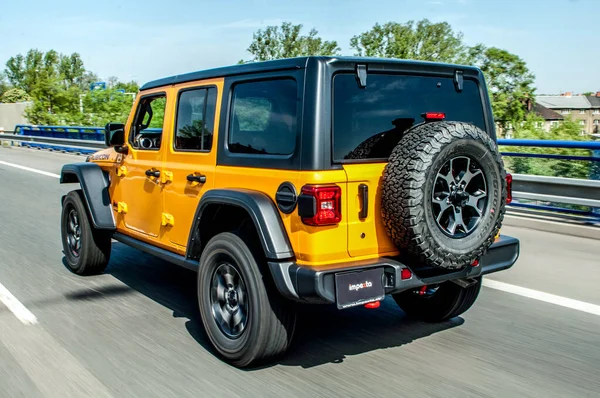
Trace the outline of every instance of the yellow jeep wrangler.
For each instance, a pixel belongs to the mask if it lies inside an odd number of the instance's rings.
[[[341,57],[304,57],[232,66],[174,76],[147,83],[140,90],[126,124],[109,123],[105,129],[107,149],[91,155],[86,162],[64,165],[59,182],[81,184],[62,199],[62,239],[67,265],[77,274],[102,273],[109,260],[112,239],[197,272],[198,305],[208,337],[223,360],[242,368],[286,352],[296,324],[296,302],[334,304],[340,309],[361,305],[374,309],[389,294],[407,315],[435,323],[462,314],[477,300],[483,275],[512,267],[519,254],[519,240],[498,234],[510,196],[510,175],[506,173],[499,153],[490,103],[481,70],[472,67],[400,60]]]

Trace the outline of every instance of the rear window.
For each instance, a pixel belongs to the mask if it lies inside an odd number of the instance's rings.
[[[334,156],[335,161],[369,159],[387,159],[403,134],[410,127],[423,121],[422,114],[426,112],[444,112],[447,120],[467,122],[486,130],[480,93],[477,82],[465,78],[462,92],[457,92],[452,78],[444,77],[414,76],[370,73],[367,78],[367,88],[359,88],[354,74],[339,74],[334,77],[333,124]]]

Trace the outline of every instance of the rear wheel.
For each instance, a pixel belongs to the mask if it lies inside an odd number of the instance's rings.
[[[276,292],[269,279],[270,275],[264,275],[259,264],[261,260],[259,253],[255,255],[245,242],[251,241],[228,231],[217,235],[209,241],[201,256],[198,278],[198,298],[201,317],[210,341],[221,357],[234,366],[245,367],[270,360],[285,352],[291,342],[296,322],[296,313],[290,304]]]
[[[467,287],[462,287],[453,282],[445,282],[439,285],[425,286],[416,290],[406,291],[398,294],[394,294],[393,297],[399,307],[411,317],[428,322],[441,322],[453,318],[462,314],[468,310],[475,302],[481,289],[481,277],[479,277],[474,284]]]
[[[61,235],[63,247],[67,265],[72,272],[82,275],[100,274],[104,271],[109,260],[111,248],[111,237],[109,232],[95,229],[92,224],[85,206],[82,192],[79,190],[68,192],[63,204],[61,219]]]

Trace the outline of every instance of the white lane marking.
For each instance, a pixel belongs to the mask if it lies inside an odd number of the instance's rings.
[[[47,176],[56,178],[60,178],[60,175],[40,170],[16,164],[10,163],[4,161],[0,161],[0,164],[32,172]]]
[[[13,294],[0,283],[0,301],[23,323],[32,325],[37,323],[37,319],[35,315],[28,310]]]
[[[497,281],[487,279],[483,279],[483,286],[522,296],[572,309],[600,316],[600,306],[593,304],[560,296],[555,295],[535,290],[517,286]]]

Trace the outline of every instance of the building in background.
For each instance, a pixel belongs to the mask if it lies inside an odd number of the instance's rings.
[[[590,101],[589,97],[581,95],[573,95],[569,92],[562,95],[545,95],[536,97],[536,103],[541,105],[546,108],[550,109],[559,114],[565,118],[569,116],[580,125],[582,135],[594,133],[594,127],[597,127],[600,122],[600,107],[593,107]],[[595,100],[600,98],[594,96]]]
[[[598,92],[594,95],[588,96],[586,97],[590,103],[591,107],[592,119],[592,134],[600,134],[600,92]]]
[[[536,114],[545,120],[539,125],[537,127],[543,128],[546,132],[550,132],[551,128],[557,125],[565,119],[561,114],[538,103],[536,103],[533,108],[533,110]]]

